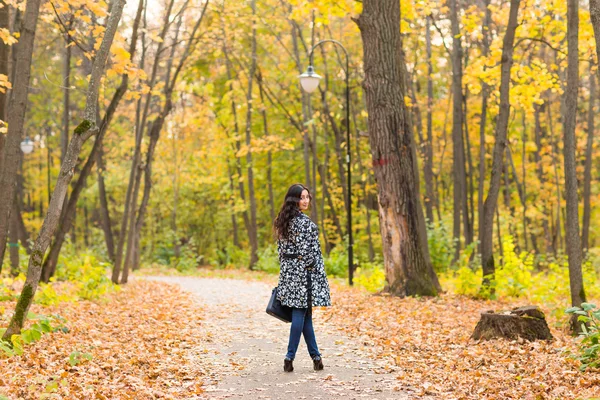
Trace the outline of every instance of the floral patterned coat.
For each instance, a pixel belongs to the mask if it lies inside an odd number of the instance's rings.
[[[290,233],[288,241],[283,239],[278,240],[278,250],[280,265],[280,271],[278,289],[278,298],[284,306],[299,308],[307,308],[308,304],[307,287],[307,274],[311,273],[312,291],[312,306],[331,306],[329,285],[325,271],[318,234],[318,227],[309,217],[299,211],[297,216],[290,222]],[[286,258],[281,254],[297,254],[299,258]],[[314,263],[312,271],[307,270],[306,266]]]

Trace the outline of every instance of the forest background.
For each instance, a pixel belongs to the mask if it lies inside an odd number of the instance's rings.
[[[111,267],[113,282],[125,283],[130,270],[167,267],[188,273],[208,264],[218,268],[241,267],[278,272],[272,223],[288,186],[299,181],[312,189],[311,217],[319,224],[328,275],[347,278],[347,210],[352,207],[356,271],[355,282],[374,292],[385,287],[374,164],[369,143],[360,30],[354,21],[363,7],[358,1],[303,1],[195,2],[186,0],[128,2],[113,42],[97,100],[99,133],[83,144],[54,238],[42,269],[42,281],[59,280],[87,270],[81,266]],[[498,258],[494,292],[481,292],[482,273],[477,241],[484,200],[487,194],[499,106],[502,46],[509,17],[508,1],[458,1],[455,14],[448,4],[415,0],[401,2],[401,33],[407,73],[405,100],[413,126],[419,166],[421,200],[427,220],[429,252],[443,289],[476,297],[522,297],[560,313],[570,304],[566,250],[566,198],[563,137],[567,59],[567,2],[559,0],[521,1],[514,45],[507,144],[502,166],[501,193],[494,221],[494,252]],[[33,152],[18,156],[18,178],[2,272],[7,287],[26,273],[29,248],[43,225],[73,130],[85,117],[89,77],[106,28],[109,5],[103,1],[56,1],[41,4],[34,48],[23,139],[33,141]],[[582,246],[584,250],[583,281],[589,299],[597,298],[600,267],[598,214],[600,163],[595,131],[598,102],[596,45],[587,2],[581,2],[579,13],[579,82],[576,115],[576,166]],[[1,8],[3,72],[0,78],[5,103],[18,70],[14,69],[25,2],[9,1]],[[297,76],[306,69],[310,47],[324,38],[341,41],[350,54],[351,142],[345,142],[344,60],[339,48],[322,46],[315,52],[314,69],[324,77],[319,90],[311,96],[301,90]],[[352,187],[347,187],[345,156],[348,144],[352,155]],[[111,284],[99,273],[94,291]],[[458,79],[461,102],[454,101],[453,80]],[[460,73],[453,69],[456,53],[462,66]],[[0,146],[8,129],[4,123]]]

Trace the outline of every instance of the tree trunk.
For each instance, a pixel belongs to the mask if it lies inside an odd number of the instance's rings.
[[[591,173],[593,157],[594,117],[594,106],[596,99],[596,83],[594,74],[590,72],[589,77],[590,91],[588,115],[588,133],[585,159],[583,200],[584,206],[583,212],[582,241],[582,246],[586,253],[589,248],[589,232],[590,228],[591,202]]]
[[[102,227],[104,234],[109,260],[114,263],[115,259],[114,238],[107,200],[105,184],[103,175],[106,168],[104,163],[103,154],[103,148],[101,144],[97,156],[97,171],[98,193],[100,201],[100,218]]]
[[[276,217],[273,189],[272,169],[272,152],[269,148],[267,155],[267,180],[269,199],[269,203],[270,221],[274,221]],[[268,139],[269,135],[268,123],[264,93],[262,74],[259,69],[257,76],[257,80],[259,88],[260,97],[261,101],[261,114],[263,119],[263,123],[264,137]]]
[[[360,183],[365,211],[366,223],[366,232],[368,240],[368,258],[371,263],[374,260],[375,254],[372,237],[371,222],[370,210],[367,202],[368,198],[367,185],[367,181],[370,175],[370,171],[365,171],[362,160],[360,148],[360,136],[356,116],[357,112],[356,111],[357,107],[354,107],[352,113],[353,123],[355,127],[356,155],[356,159],[358,167],[358,172],[362,182]]]
[[[70,87],[71,59],[72,49],[68,42],[66,48],[64,49],[63,72],[63,79],[62,83],[63,89],[63,121],[62,119],[63,129],[60,137],[61,159],[61,164],[64,159],[69,141],[70,103]]]
[[[427,75],[427,121],[425,149],[424,175],[426,192],[426,198],[425,202],[427,219],[429,224],[432,224],[434,220],[433,215],[433,208],[437,201],[434,191],[433,182],[433,153],[432,148],[433,144],[432,133],[432,128],[433,86],[433,77],[432,54],[431,31],[431,16],[428,16],[426,22],[426,41],[427,63],[428,70]]]
[[[513,45],[518,22],[517,18],[520,0],[511,0],[509,18],[506,32],[504,36],[501,63],[500,102],[500,108],[496,127],[491,176],[489,191],[484,203],[483,225],[480,230],[480,236],[483,276],[483,287],[493,292],[493,287],[491,283],[494,278],[495,270],[493,252],[493,220],[496,209],[506,143],[510,106],[509,92],[510,88],[510,75],[513,62]]]
[[[254,270],[254,266],[258,260],[258,232],[256,210],[257,208],[254,184],[254,174],[251,143],[252,135],[252,119],[253,105],[252,93],[254,78],[257,66],[256,41],[256,25],[252,22],[251,58],[252,59],[250,69],[248,76],[248,86],[246,99],[247,103],[246,124],[245,137],[247,149],[246,158],[248,181],[248,190],[250,213],[249,239],[251,247],[250,262],[249,268]],[[252,20],[256,14],[256,0],[251,0]]]
[[[304,145],[303,150],[305,179],[305,183],[308,187],[312,186],[310,175],[310,159],[309,154],[310,146],[309,142],[310,142],[307,123],[311,118],[308,108],[308,103],[310,100],[310,95],[302,90],[301,95],[303,123],[303,143]],[[300,55],[298,42],[298,38],[301,38],[301,32],[299,26],[290,19],[292,30],[292,40],[295,60],[297,69],[300,74],[302,73],[302,65],[300,59]]]
[[[590,16],[595,38],[596,50],[597,57],[600,57],[600,0],[590,0],[589,3]],[[588,140],[588,148],[590,148],[589,142],[593,141],[593,104],[595,103],[595,97],[593,98],[590,94],[590,104],[589,121],[592,125],[589,125]],[[584,205],[584,239],[583,243],[585,248],[589,248],[589,220],[588,225],[586,229],[585,206],[585,202]],[[586,172],[587,170],[588,159],[591,167],[591,156],[586,156]],[[589,196],[584,196],[584,201],[589,200]]]
[[[564,135],[564,159],[565,181],[566,209],[567,215],[565,224],[566,234],[566,248],[568,257],[570,290],[572,306],[580,306],[586,299],[583,283],[582,270],[582,252],[578,212],[578,194],[575,151],[576,147],[575,131],[576,123],[579,73],[578,36],[579,21],[578,10],[578,0],[568,0],[567,7],[567,30],[568,52],[567,85],[565,92]],[[577,323],[577,317],[575,314],[572,319],[572,329],[577,332],[581,329]]]
[[[13,210],[11,214],[11,220],[9,230],[9,255],[11,266],[11,275],[16,277],[19,273],[19,248],[18,225],[18,211],[16,206],[17,202],[16,197],[13,204]]]
[[[378,184],[379,213],[387,284],[386,289],[393,294],[402,296],[411,295],[436,295],[437,291],[428,270],[419,226],[418,213],[419,202],[416,194],[415,169],[415,155],[412,140],[412,133],[402,92],[403,76],[400,30],[400,5],[398,1],[390,0],[364,0],[363,11],[357,21],[363,41],[365,73],[364,87],[369,115],[369,131],[375,174]]]
[[[463,124],[463,113],[462,106],[463,102],[462,81],[462,51],[460,31],[458,15],[458,0],[450,0],[450,15],[453,40],[452,55],[452,81],[453,103],[453,123],[452,127],[453,157],[453,237],[456,242],[456,248],[454,259],[458,259],[461,247],[461,214],[464,214],[466,183],[466,179],[463,134],[462,130]],[[465,238],[470,234],[465,230],[464,234]],[[468,214],[462,217],[468,219]],[[464,228],[468,227],[467,223]]]
[[[173,108],[173,103],[172,98],[174,89],[181,71],[185,63],[197,44],[199,39],[196,34],[205,16],[209,1],[205,1],[201,14],[196,22],[190,34],[189,38],[186,42],[186,46],[176,68],[171,72],[172,62],[174,58],[174,50],[176,46],[173,46],[169,64],[168,64],[164,91],[165,101],[162,108],[156,118],[153,122],[149,133],[150,139],[143,170],[144,178],[144,192],[134,225],[132,220],[131,230],[133,233],[133,246],[128,248],[126,255],[126,261],[121,280],[122,284],[127,283],[129,270],[129,261],[131,261],[134,270],[139,268],[141,253],[140,246],[141,230],[144,223],[145,214],[149,199],[152,186],[152,165],[154,153],[165,121]],[[137,204],[137,194],[134,190],[133,204]],[[185,3],[180,14],[183,15],[183,11],[189,3]],[[174,43],[178,44],[177,35]]]
[[[54,273],[60,251],[65,240],[66,235],[73,225],[78,199],[85,185],[85,183],[97,159],[104,136],[116,111],[118,105],[126,91],[128,86],[128,75],[124,74],[120,85],[115,92],[99,126],[99,130],[87,160],[80,172],[77,180],[73,187],[68,202],[64,203],[59,223],[54,240],[50,246],[50,250],[43,263],[42,280],[47,282]],[[131,58],[134,56],[137,42],[137,29],[139,25],[139,17],[136,15],[132,31],[132,39],[130,49]],[[143,7],[143,0],[140,0],[140,5],[138,9],[138,15],[141,15],[141,10]]]
[[[12,89],[8,112],[8,133],[5,138],[3,154],[0,158],[0,206],[0,271],[3,263],[5,249],[17,178],[17,170],[22,153],[20,149],[20,143],[22,139],[25,116],[28,100],[28,90],[31,72],[31,64],[37,23],[41,0],[27,0],[25,14],[20,33],[17,58],[15,68],[15,79],[12,83]]]
[[[98,127],[95,123],[100,83],[113,39],[114,39],[126,0],[115,0],[112,5],[110,14],[107,19],[106,30],[100,46],[93,62],[86,98],[83,121],[76,127],[70,143],[55,186],[47,214],[42,225],[39,235],[35,241],[29,261],[26,279],[12,318],[2,338],[9,341],[13,334],[20,334],[39,283],[42,269],[43,256],[49,244],[52,236],[58,224],[61,211],[69,184],[82,146],[87,139],[98,132]],[[37,19],[38,3],[33,5],[36,13],[29,14],[30,10],[26,9],[25,28],[22,35],[34,34],[32,27]],[[30,51],[25,51],[31,57]],[[24,56],[21,51],[19,57]],[[35,4],[35,0],[30,1]]]
[[[233,94],[233,86],[232,82],[233,78],[232,73],[232,67],[227,46],[225,29],[223,27],[223,52],[225,57],[225,61],[228,80],[230,82],[229,87],[231,95],[231,110],[233,118],[235,137],[240,138],[237,114],[237,107],[235,101],[235,97]],[[239,196],[243,203],[246,203],[245,189],[244,186],[242,169],[240,160],[238,156],[234,154],[235,162],[235,167],[237,174],[237,178],[234,177],[234,181],[238,181]],[[249,237],[250,235],[250,221],[247,210],[242,211],[242,218]],[[241,145],[239,139],[235,139],[235,150],[237,153],[241,149]]]
[[[485,134],[487,118],[487,101],[489,94],[489,86],[483,81],[481,82],[482,88],[481,93],[482,101],[480,117],[480,130],[479,135],[480,139],[479,154],[479,170],[478,193],[478,227],[479,235],[481,235],[483,224],[483,214],[484,190],[486,163],[486,159]],[[484,0],[485,14],[482,44],[482,56],[487,57],[489,53],[490,42],[489,33],[491,21],[491,11],[489,8],[490,0]],[[478,246],[479,248],[479,252],[481,255],[481,241]]]
[[[170,20],[172,8],[174,4],[174,0],[170,0],[163,19],[162,28],[159,34],[160,39],[158,43],[149,83],[150,92],[147,93],[143,113],[140,111],[142,102],[141,97],[138,101],[136,112],[135,139],[135,145],[129,177],[129,181],[125,198],[125,204],[120,226],[119,237],[111,279],[113,283],[119,283],[122,266],[124,257],[126,264],[127,256],[123,257],[123,251],[126,240],[130,240],[131,232],[128,236],[128,231],[127,227],[135,213],[135,206],[136,202],[133,198],[135,184],[139,185],[140,177],[139,164],[141,156],[141,145],[152,94],[152,89],[156,81],[159,60],[164,46],[164,40],[167,32],[171,24]],[[140,10],[138,8],[138,14],[141,18]],[[143,56],[142,61],[143,66]]]
[[[8,78],[9,74],[8,66],[9,64],[9,56],[10,50],[9,46],[5,44],[3,40],[0,40],[0,74],[4,75]],[[4,89],[4,92],[0,92],[0,126],[5,127],[7,122],[7,89]],[[10,23],[9,6],[4,3],[2,8],[0,8],[0,28],[10,30]],[[18,243],[14,238],[14,216],[11,216],[8,228],[10,232],[9,242],[14,243]],[[16,262],[18,267],[18,247],[15,258],[15,250],[11,247],[9,248],[12,269],[14,272],[14,263]],[[2,166],[2,162],[5,142],[5,135],[0,133],[0,166]],[[0,273],[2,269],[3,250],[0,250]],[[4,247],[5,243],[0,243],[0,246]],[[14,209],[11,213],[14,214]]]
[[[534,105],[535,131],[535,136],[536,150],[534,154],[534,159],[536,163],[536,168],[538,177],[540,184],[540,190],[543,190],[545,178],[542,166],[542,161],[540,153],[542,146],[542,138],[544,136],[544,131],[541,125],[540,115],[542,109],[546,105]],[[552,237],[549,226],[548,215],[547,200],[539,198],[543,204],[542,204],[544,216],[542,222],[543,232],[544,230],[545,249],[546,253],[550,254],[554,253],[552,242]]]

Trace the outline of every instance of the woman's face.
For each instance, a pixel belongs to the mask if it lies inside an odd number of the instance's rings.
[[[299,204],[299,209],[302,211],[307,210],[309,206],[310,202],[310,199],[308,191],[306,190],[307,189],[303,190],[301,194],[301,198]]]

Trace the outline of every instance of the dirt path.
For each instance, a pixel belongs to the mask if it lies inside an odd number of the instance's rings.
[[[190,353],[190,357],[208,357],[215,369],[207,372],[210,379],[205,382],[206,398],[217,399],[330,399],[334,398],[357,399],[409,399],[415,397],[396,389],[400,385],[392,374],[386,372],[384,365],[376,360],[366,347],[351,341],[323,318],[319,310],[315,310],[315,330],[319,347],[326,367],[323,371],[314,371],[305,343],[301,339],[292,374],[283,372],[283,359],[286,351],[290,325],[269,316],[264,311],[272,288],[266,283],[226,279],[218,279],[171,277],[154,277],[149,279],[178,284],[183,288],[197,295],[199,301],[207,307],[206,329],[212,334],[209,345],[204,349],[196,349]]]

